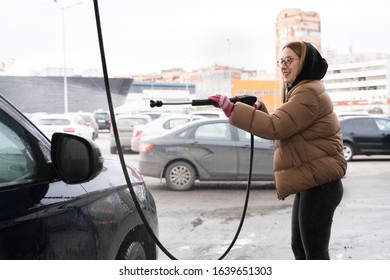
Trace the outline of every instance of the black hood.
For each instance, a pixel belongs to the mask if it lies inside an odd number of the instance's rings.
[[[301,71],[298,75],[290,88],[291,88],[303,80],[321,80],[325,76],[328,66],[327,62],[313,45],[307,42],[304,42],[306,46],[306,51],[304,63]]]

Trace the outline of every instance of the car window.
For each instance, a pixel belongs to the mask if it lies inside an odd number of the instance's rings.
[[[390,120],[380,119],[376,119],[375,121],[377,126],[380,131],[390,131]]]
[[[23,131],[17,132],[18,130],[14,128],[15,122],[8,123],[5,114],[0,111],[0,187],[8,186],[10,182],[17,184],[32,178],[38,173],[36,160],[35,162],[32,148],[23,136]]]
[[[196,130],[194,134],[194,138],[196,139],[209,140],[230,140],[231,138],[231,134],[230,125],[226,123],[211,123],[213,124],[208,124],[200,125]]]
[[[183,124],[189,122],[190,120],[186,118],[182,118],[184,119],[172,119],[168,120],[163,124],[163,128],[167,129],[171,129]]]
[[[245,131],[241,129],[238,129],[239,140],[242,141],[246,142],[250,141],[251,135],[250,133]],[[273,141],[265,139],[255,136],[254,137],[254,142],[261,143],[269,143]]]
[[[109,114],[107,113],[95,113],[95,115],[94,115],[96,119],[100,119],[109,120],[110,118]]]
[[[349,131],[358,132],[377,132],[378,130],[373,119],[365,118],[360,118],[358,119],[352,119],[346,127]]]

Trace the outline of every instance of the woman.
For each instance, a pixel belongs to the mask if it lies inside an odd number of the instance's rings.
[[[283,82],[283,104],[269,115],[264,103],[258,101],[253,107],[240,102],[232,104],[226,96],[216,95],[208,97],[221,108],[230,119],[230,123],[259,137],[275,140],[274,167],[275,186],[278,198],[282,200],[290,195],[295,194],[292,212],[292,227],[291,244],[295,259],[330,259],[328,250],[330,238],[333,215],[342,198],[343,190],[341,179],[346,173],[347,164],[343,154],[343,146],[339,123],[330,98],[321,81],[327,70],[327,62],[311,44],[306,42],[291,42],[284,47],[278,65],[281,71]]]

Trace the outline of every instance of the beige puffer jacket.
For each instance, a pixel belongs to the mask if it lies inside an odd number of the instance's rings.
[[[338,120],[336,115],[333,111],[333,105],[329,96],[326,92],[322,82],[318,80],[303,80],[290,90],[287,97],[287,102],[282,105],[271,114],[256,110],[253,107],[240,102],[236,103],[230,117],[231,124],[262,138],[275,140],[274,167],[275,184],[278,198],[283,199],[289,195],[342,178],[346,174],[347,163],[343,155],[343,144]]]

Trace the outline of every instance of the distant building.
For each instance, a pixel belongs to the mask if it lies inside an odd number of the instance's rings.
[[[5,97],[14,104],[17,108],[26,113],[42,112],[53,113],[64,113],[64,88],[63,77],[33,76],[0,76],[0,94]],[[97,109],[101,109],[108,110],[108,106],[104,80],[103,78],[91,77],[86,78],[82,77],[68,77],[67,85],[68,89],[68,98],[69,112],[82,111],[93,111]],[[114,107],[124,103],[132,82],[131,78],[110,78],[109,80],[111,93]]]
[[[249,95],[253,95],[257,97],[257,99],[265,103],[269,111],[272,111],[281,105],[280,82],[276,80],[232,80],[232,96]]]
[[[278,60],[283,47],[289,42],[294,41],[306,41],[312,43],[321,53],[321,24],[320,17],[318,13],[313,11],[303,11],[299,9],[284,9],[278,13],[276,21],[276,40],[275,44],[276,58]],[[277,76],[279,76],[279,72],[276,70]]]
[[[390,55],[386,54],[362,53],[364,54],[352,54],[335,57],[333,62],[329,64],[327,73],[323,80],[326,88],[334,104],[336,111],[354,111],[358,110],[369,111],[382,111],[388,113],[390,104]]]
[[[229,96],[229,97],[233,96],[232,91],[232,80],[237,80],[241,79],[241,74],[243,70],[239,68],[235,68],[227,66],[217,65],[211,66],[198,69],[199,76],[198,81],[196,84],[196,97],[202,99],[206,98],[211,95],[218,94]]]
[[[133,79],[136,81],[141,82],[151,82],[155,83],[159,82],[178,83],[195,83],[198,79],[198,74],[196,70],[192,72],[187,72],[185,71],[181,68],[171,68],[173,69],[162,70],[161,73],[153,73],[139,74],[133,75]]]
[[[161,107],[150,107],[150,100],[160,100],[164,103],[168,102],[172,103],[177,102],[191,102],[192,99],[195,99],[195,84],[164,82],[146,82],[134,81],[131,86],[127,95],[125,102],[119,106],[115,108],[116,115],[117,114],[129,113],[134,114],[151,111],[156,112],[187,113],[190,109],[191,105],[164,105]]]

